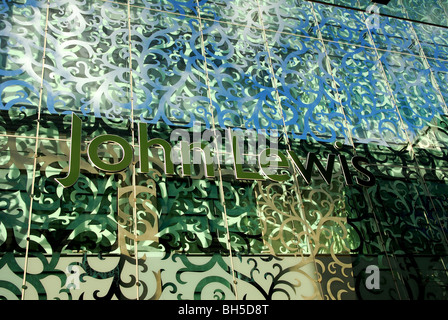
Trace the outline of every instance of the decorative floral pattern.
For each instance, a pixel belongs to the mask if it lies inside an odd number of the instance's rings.
[[[373,29],[366,24],[368,1],[339,0],[314,2],[294,0],[176,1],[140,1],[28,0],[21,4],[3,0],[0,4],[0,294],[1,299],[374,299],[416,299],[447,298],[447,198],[446,194],[448,70],[446,42],[447,6],[440,1],[392,0],[390,6],[382,7],[378,27]],[[155,150],[150,157],[152,166],[149,174],[138,174],[137,123],[147,123],[150,137],[167,139],[175,128],[217,129],[223,136],[226,129],[279,131],[289,138],[281,141],[281,151],[294,150],[302,160],[312,151],[325,164],[328,154],[367,157],[378,182],[373,187],[347,186],[338,166],[329,186],[316,172],[310,185],[305,184],[293,166],[284,169],[290,178],[285,182],[236,180],[228,162],[216,167],[216,179],[205,179],[203,169],[196,166],[192,177],[168,177]],[[126,171],[110,174],[90,166],[86,146],[92,138],[106,133],[119,135],[134,146],[135,160]],[[81,174],[75,185],[65,189],[53,180],[68,172],[71,112],[83,120]],[[368,290],[365,285],[365,267],[374,264],[381,268],[381,290]],[[120,161],[119,153],[111,147],[107,151],[111,161]],[[79,272],[74,280],[72,270]]]

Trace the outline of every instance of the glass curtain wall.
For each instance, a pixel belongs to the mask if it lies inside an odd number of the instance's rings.
[[[448,77],[448,5],[442,0],[391,0],[387,6],[364,0],[304,1],[296,0],[162,0],[105,1],[101,0],[1,0],[0,11],[0,298],[11,300],[94,300],[313,299],[337,300],[354,299],[446,299],[448,282],[447,211],[448,131],[447,127]],[[265,165],[264,156],[276,161],[275,169]],[[64,177],[75,176],[64,186]]]

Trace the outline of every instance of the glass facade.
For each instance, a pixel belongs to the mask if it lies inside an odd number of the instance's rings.
[[[144,300],[267,299],[290,300],[448,299],[448,188],[447,184],[448,160],[448,3],[444,0],[392,0],[386,5],[363,0],[302,1],[298,0],[161,0],[1,0],[0,13],[0,298],[34,300]]]

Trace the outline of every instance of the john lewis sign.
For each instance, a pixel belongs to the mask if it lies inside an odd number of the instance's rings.
[[[311,181],[314,167],[327,184],[331,183],[335,161],[338,161],[347,185],[357,184],[366,187],[375,185],[375,177],[365,166],[369,164],[368,160],[361,156],[355,156],[349,161],[342,154],[328,154],[325,167],[320,161],[315,153],[309,152],[305,163],[303,164],[296,153],[290,150],[285,153],[275,148],[263,148],[257,155],[259,172],[244,170],[244,163],[238,134],[232,132],[230,136],[231,154],[236,179],[285,181],[289,179],[289,172],[281,169],[287,169],[291,163],[308,185]],[[139,141],[139,151],[140,173],[144,174],[150,172],[149,159],[149,148],[158,147],[163,150],[163,159],[165,175],[175,175],[175,164],[180,162],[183,176],[191,176],[193,163],[190,154],[192,150],[198,150],[201,154],[200,160],[204,166],[205,175],[209,178],[215,177],[214,164],[220,160],[215,155],[216,145],[216,139],[212,142],[197,141],[192,143],[181,141],[174,148],[169,141],[159,138],[148,139],[148,129],[146,123],[139,123],[138,127]],[[88,144],[87,152],[90,163],[99,170],[110,172],[117,172],[125,170],[132,164],[134,153],[133,147],[121,136],[109,134],[105,134],[96,137]],[[55,179],[64,187],[70,187],[77,181],[80,175],[81,161],[81,150],[82,120],[73,113],[72,117],[71,140],[68,176]],[[99,147],[106,143],[116,143],[122,150],[123,157],[116,163],[110,163],[101,158],[98,154]],[[348,164],[350,163],[357,175],[353,176]]]

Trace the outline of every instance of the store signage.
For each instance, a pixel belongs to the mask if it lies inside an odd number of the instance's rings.
[[[233,162],[236,179],[257,180],[264,180],[268,179],[280,182],[288,180],[290,175],[289,171],[280,169],[288,169],[291,163],[307,184],[311,183],[313,170],[316,169],[327,184],[331,184],[336,157],[347,185],[357,184],[366,187],[375,185],[375,177],[365,166],[369,164],[368,160],[361,156],[353,156],[350,162],[357,174],[353,177],[349,167],[349,163],[344,155],[328,154],[325,168],[315,153],[309,152],[304,165],[293,150],[287,150],[286,153],[274,148],[264,148],[258,155],[258,162],[259,172],[246,170],[239,144],[238,135],[232,133],[231,138]],[[88,144],[87,151],[89,160],[93,166],[100,170],[108,172],[117,172],[125,170],[132,164],[134,156],[134,149],[122,136],[105,134],[96,137]],[[175,175],[175,162],[173,158],[173,147],[170,142],[160,138],[148,139],[147,123],[139,123],[138,129],[139,139],[139,147],[140,173],[149,173],[149,148],[158,147],[163,150],[163,159],[165,175]],[[80,174],[81,164],[82,120],[73,113],[72,117],[71,140],[68,175],[55,180],[64,187],[69,187],[76,183]],[[181,156],[182,176],[192,176],[192,166],[190,154],[193,149],[201,152],[206,176],[211,179],[215,176],[213,146],[204,142],[189,143],[181,140],[179,149]],[[98,154],[99,147],[103,144],[111,142],[117,144],[122,150],[123,155],[119,163],[110,163],[102,159]]]

